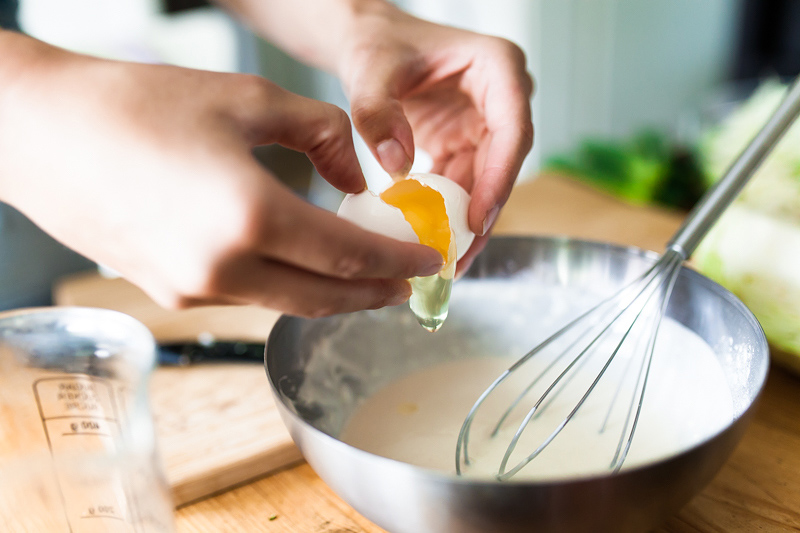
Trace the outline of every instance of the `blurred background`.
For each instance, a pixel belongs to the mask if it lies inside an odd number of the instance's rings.
[[[697,114],[726,82],[779,67],[779,51],[762,65],[749,65],[763,50],[743,48],[756,44],[763,17],[753,16],[753,11],[771,12],[774,25],[786,19],[777,15],[796,4],[790,1],[696,0],[559,0],[397,0],[402,8],[428,19],[510,38],[524,49],[537,82],[534,106],[536,141],[521,178],[531,178],[549,157],[573,149],[585,138],[627,139],[647,126],[680,140],[695,135]],[[259,73],[294,92],[348,107],[337,80],[302,65],[246,31],[223,12],[202,0],[21,0],[20,22],[25,32],[60,46],[106,57],[168,63],[213,70]],[[372,159],[365,157],[363,163],[370,173],[374,172]],[[292,164],[292,157],[287,161],[272,161],[276,164]]]
[[[790,0],[590,0],[397,0],[397,5],[423,18],[502,36],[519,44],[527,54],[529,67],[538,82],[533,104],[537,139],[520,179],[529,179],[551,160],[578,148],[587,139],[626,141],[643,132],[658,133],[674,143],[693,144],[705,122],[726,99],[741,97],[752,88],[747,83],[766,76],[794,74],[800,62],[800,37],[796,37],[800,5]],[[295,92],[347,107],[346,99],[335,78],[306,67],[252,34],[206,0],[20,0],[20,22],[24,31],[43,40],[75,50],[111,58],[168,63],[212,70],[258,73]],[[303,158],[274,148],[259,154],[271,165],[277,165],[280,176],[300,188],[321,195]],[[382,179],[380,170],[362,148],[362,163],[371,179]]]
[[[519,179],[530,180],[543,171],[568,173],[633,202],[659,204],[686,210],[712,179],[697,152],[708,129],[750,95],[762,79],[784,79],[800,71],[800,2],[783,0],[561,0],[397,0],[398,6],[427,19],[506,37],[524,48],[538,87],[533,101],[536,142]],[[167,63],[212,70],[258,73],[292,91],[349,108],[336,79],[304,66],[250,33],[221,10],[202,0],[20,0],[20,23],[24,32],[72,50],[111,58]],[[276,147],[257,149],[257,156],[291,187],[322,207],[336,208],[340,195],[318,177],[304,156]],[[39,264],[66,271],[83,265],[40,235]],[[387,178],[360,141],[358,150],[368,179],[374,184]],[[31,241],[36,230],[5,212],[2,223],[18,227],[15,233],[0,238]],[[0,294],[0,309],[16,301],[6,287]],[[0,275],[19,267],[0,260]],[[24,283],[12,289],[21,295],[30,288]],[[418,154],[418,169],[424,169],[425,157]]]

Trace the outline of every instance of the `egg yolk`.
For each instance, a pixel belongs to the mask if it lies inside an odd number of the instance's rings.
[[[406,179],[396,182],[380,194],[380,198],[386,203],[401,210],[406,220],[417,235],[421,244],[434,248],[443,256],[446,264],[450,262],[449,254],[451,235],[450,225],[442,195],[432,188],[428,187],[413,179]]]

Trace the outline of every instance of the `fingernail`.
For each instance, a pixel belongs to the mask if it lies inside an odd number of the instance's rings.
[[[481,235],[485,235],[493,225],[497,216],[499,212],[499,206],[494,206],[487,214],[484,220]]]
[[[408,173],[410,166],[410,162],[401,144],[396,139],[390,139],[380,143],[376,149],[382,167],[394,178],[401,177],[405,177]]]

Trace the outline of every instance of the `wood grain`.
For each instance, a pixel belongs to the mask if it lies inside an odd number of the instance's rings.
[[[175,503],[180,505],[216,493],[299,461],[301,457],[282,422],[268,387],[263,365],[241,364],[206,364],[188,368],[159,368],[153,376],[151,395],[161,454]]]
[[[776,367],[771,372],[753,424],[730,459],[709,486],[662,526],[656,529],[656,533],[708,533],[795,532],[800,530],[800,404],[800,379]],[[384,533],[382,529],[367,521],[341,501],[313,472],[306,463],[218,496],[179,509],[177,513],[178,533],[196,533],[227,530],[235,525],[241,531],[265,531],[277,533]]]
[[[774,367],[771,371],[753,423],[730,459],[709,486],[658,529],[658,533],[720,532],[733,533],[800,531],[800,378]],[[202,533],[214,531],[262,531],[280,533],[382,533],[381,529],[366,521],[339,499],[313,472],[306,463],[220,495],[179,509],[176,516],[179,533]],[[681,213],[632,207],[565,179],[542,177],[532,183],[519,186],[512,195],[497,225],[497,233],[566,235],[660,250],[681,221]]]
[[[651,207],[645,208],[628,204],[564,177],[550,176],[540,176],[532,182],[518,186],[510,197],[495,226],[494,233],[500,235],[532,235],[561,236],[635,246],[654,251],[663,251],[668,240],[683,220],[683,213]]]
[[[205,364],[186,367],[159,367],[153,374],[151,385],[151,403],[154,414],[160,452],[175,503],[179,505],[214,494],[298,461],[302,458],[281,421],[267,383],[263,364]],[[65,278],[56,288],[55,301],[61,305],[79,305],[114,309],[130,314],[145,324],[159,341],[195,341],[201,335],[227,340],[265,342],[279,314],[272,310],[254,307],[208,307],[174,311],[160,308],[139,289],[122,279],[107,279],[94,274]]]
[[[657,529],[657,533],[721,532],[732,533],[800,531],[800,378],[777,367],[772,369],[753,422],[733,455],[713,481],[678,513]],[[203,533],[223,531],[259,531],[283,533],[379,533],[383,531],[359,515],[330,490],[304,462],[250,483],[177,509],[176,517],[178,533]],[[563,235],[635,246],[660,251],[683,217],[680,213],[627,205],[567,179],[545,176],[515,189],[496,227],[496,234]],[[234,426],[229,433],[232,440],[251,434],[245,426]],[[199,384],[186,383],[187,391],[197,391],[210,386],[198,375]],[[253,388],[241,393],[259,398],[259,386],[253,377]],[[242,409],[237,400],[228,409]],[[187,417],[192,409],[204,409],[187,404]],[[181,433],[176,422],[175,434]]]

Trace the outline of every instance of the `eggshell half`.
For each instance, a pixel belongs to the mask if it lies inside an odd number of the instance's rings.
[[[432,188],[441,194],[443,198],[451,229],[455,235],[456,243],[457,259],[461,258],[470,247],[475,237],[474,233],[469,229],[468,220],[468,210],[471,198],[468,192],[452,180],[436,174],[425,173],[411,174],[405,179],[415,179],[424,185]]]
[[[419,243],[419,239],[409,223],[405,219],[401,210],[384,202],[379,196],[368,190],[359,193],[346,195],[338,210],[338,216],[355,224],[364,229],[405,242]]]
[[[409,223],[405,219],[401,210],[386,203],[376,193],[366,190],[356,194],[348,194],[339,207],[338,216],[370,231],[403,241],[419,243],[419,239]],[[475,237],[469,228],[467,218],[470,196],[461,186],[449,179],[439,175],[427,173],[410,174],[406,179],[413,179],[433,189],[442,195],[451,230],[455,236],[457,259],[461,258],[470,247]]]

